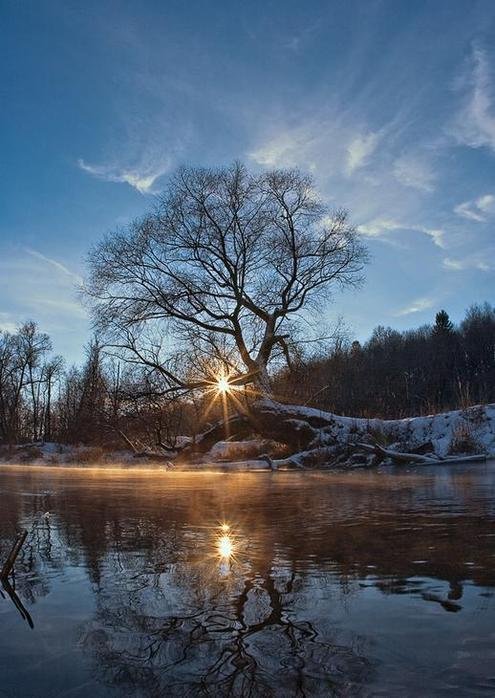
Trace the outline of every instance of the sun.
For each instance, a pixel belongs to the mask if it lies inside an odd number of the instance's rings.
[[[231,392],[232,387],[228,379],[225,375],[222,375],[217,378],[216,387],[217,393],[224,395]]]
[[[229,407],[233,406],[240,410],[242,409],[242,396],[246,391],[245,384],[245,376],[232,366],[230,372],[226,366],[216,366],[212,365],[203,384],[205,393],[210,397],[203,411],[203,419],[205,419],[211,410],[218,405],[222,408],[225,426],[226,438],[228,438]]]

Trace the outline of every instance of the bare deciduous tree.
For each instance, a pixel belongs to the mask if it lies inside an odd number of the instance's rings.
[[[333,288],[358,284],[368,255],[345,211],[329,212],[317,196],[311,178],[293,169],[251,175],[241,164],[235,164],[227,169],[179,169],[152,212],[123,230],[108,236],[91,252],[88,290],[97,322],[114,344],[126,350],[128,357],[159,372],[165,382],[165,390],[189,390],[209,382],[198,356],[208,357],[215,365],[222,363],[234,383],[253,383],[262,395],[270,394],[269,365],[278,355],[290,361],[292,332],[305,310],[326,300]],[[176,361],[181,351],[194,356],[194,361]]]

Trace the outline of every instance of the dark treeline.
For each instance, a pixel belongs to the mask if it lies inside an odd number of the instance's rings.
[[[107,355],[94,339],[86,349],[86,360],[81,367],[66,367],[62,358],[53,355],[50,338],[29,321],[13,333],[0,332],[0,443],[4,445],[41,441],[146,449],[150,445],[172,451],[180,434],[194,435],[206,426],[201,418],[208,397],[161,395],[154,374],[145,367],[121,362]],[[486,304],[471,307],[459,326],[454,326],[445,310],[437,313],[434,324],[403,332],[379,326],[364,345],[340,338],[320,356],[304,359],[274,376],[274,392],[278,399],[348,415],[391,418],[422,414],[495,400],[495,307]],[[208,412],[209,422],[218,417],[217,410]]]
[[[190,433],[194,430],[196,404],[191,398],[186,404],[173,396],[160,397],[153,375],[143,367],[123,363],[105,354],[95,339],[86,347],[86,359],[81,367],[66,367],[62,357],[52,355],[52,345],[48,336],[40,331],[34,322],[27,322],[14,333],[0,332],[0,444],[7,445],[44,441],[71,444],[87,444],[114,447],[131,446],[130,439],[137,450],[151,443],[172,451],[178,434]]]
[[[400,332],[388,327],[378,326],[365,344],[338,340],[332,349],[324,355],[299,364],[290,371],[283,371],[277,379],[277,390],[286,402],[305,403],[335,413],[354,416],[395,418],[424,414],[476,404],[495,401],[495,308],[486,303],[472,306],[459,326],[454,326],[444,309],[437,313],[434,324]]]

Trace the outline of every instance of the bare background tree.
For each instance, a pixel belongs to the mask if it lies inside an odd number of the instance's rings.
[[[34,322],[26,322],[14,333],[0,332],[0,439],[2,443],[10,445],[18,442],[20,438],[35,441],[44,437],[52,431],[52,395],[55,384],[61,375],[63,366],[62,357],[47,358],[53,347],[47,334],[40,332]]]

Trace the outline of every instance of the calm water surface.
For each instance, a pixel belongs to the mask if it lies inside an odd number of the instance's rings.
[[[462,696],[495,695],[495,465],[478,466],[339,474],[252,473],[248,474],[174,473],[130,470],[64,469],[18,466],[0,468],[0,551],[2,561],[16,530],[25,526],[30,534],[16,566],[15,591],[6,589],[0,599],[0,697],[194,696]]]

